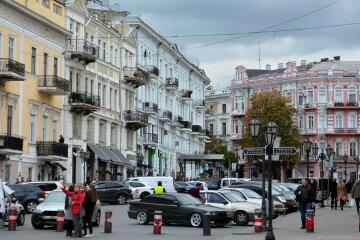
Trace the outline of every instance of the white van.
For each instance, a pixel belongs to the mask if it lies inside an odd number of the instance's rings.
[[[235,182],[239,181],[238,178],[222,178],[221,181],[220,185],[220,189],[226,188],[234,184]]]
[[[175,189],[174,184],[173,177],[156,176],[154,177],[148,176],[150,177],[138,177],[130,178],[129,181],[135,181],[144,182],[151,186],[153,188],[156,186],[159,181],[161,181],[163,186],[164,186],[166,192],[170,193],[171,192],[177,192]]]

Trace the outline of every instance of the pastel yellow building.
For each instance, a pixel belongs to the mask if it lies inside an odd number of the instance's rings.
[[[63,78],[65,70],[65,61],[64,54],[70,32],[65,29],[66,8],[59,0],[0,0],[0,178],[4,181],[12,183],[21,178],[25,181],[50,180],[61,178],[61,174],[65,169],[62,163],[68,156],[68,145],[59,142],[59,137],[62,133],[63,125],[63,110],[64,96],[70,93],[70,81]]]

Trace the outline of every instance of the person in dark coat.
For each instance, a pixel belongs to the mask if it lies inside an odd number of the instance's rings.
[[[301,185],[297,188],[295,192],[294,192],[296,196],[296,200],[297,200],[299,204],[299,208],[301,216],[301,220],[302,224],[301,229],[306,229],[306,225],[305,218],[306,210],[311,208],[312,202],[312,198],[313,198],[312,194],[312,190],[308,183],[308,182],[305,178],[301,180]]]
[[[332,210],[335,206],[335,210],[337,210],[337,184],[336,179],[333,179],[331,183],[330,182],[330,187],[331,203],[331,208]]]
[[[93,237],[92,220],[92,218],[97,200],[98,198],[95,188],[94,189],[93,185],[90,184],[86,186],[86,191],[84,201],[84,206],[83,204],[85,215],[83,220],[84,226],[84,233],[85,237]],[[89,235],[87,232],[87,228],[89,228]]]
[[[63,144],[65,140],[63,136],[61,134],[59,138],[59,143]]]
[[[74,227],[73,220],[73,216],[71,212],[72,200],[69,196],[66,196],[65,201],[65,216],[64,218],[67,222],[67,227],[66,236],[72,236],[73,234]],[[71,185],[68,190],[70,192],[74,192],[74,185]]]
[[[200,191],[202,186],[201,183],[197,183],[195,187],[190,189],[188,192],[188,194],[189,194],[194,197],[200,199],[201,199],[200,195]]]

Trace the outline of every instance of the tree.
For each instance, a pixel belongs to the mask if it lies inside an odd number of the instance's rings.
[[[288,105],[288,99],[280,94],[278,91],[267,91],[253,94],[250,100],[251,102],[251,106],[247,112],[245,118],[245,126],[244,137],[239,143],[244,148],[248,147],[263,146],[259,138],[253,138],[251,135],[249,122],[254,118],[258,119],[260,123],[260,133],[266,131],[266,127],[268,122],[272,121],[276,122],[278,126],[277,133],[277,137],[281,138],[280,146],[289,147],[300,147],[301,145],[299,138],[299,132],[297,126],[294,125],[293,120],[293,115],[296,111],[292,106]],[[291,168],[296,165],[297,160],[299,156],[298,154],[290,156],[280,156],[280,162],[272,165],[280,170],[281,165],[285,168]],[[250,157],[247,161],[259,167],[260,158]]]
[[[237,158],[236,154],[232,151],[229,151],[228,148],[227,143],[223,140],[215,136],[211,136],[210,141],[209,143],[206,143],[205,147],[205,151],[208,153],[219,154],[223,154],[224,156],[224,163],[227,167],[230,163],[235,163],[237,162]]]

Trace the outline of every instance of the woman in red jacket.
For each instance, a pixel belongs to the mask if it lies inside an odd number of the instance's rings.
[[[82,237],[81,220],[80,222],[81,217],[80,217],[82,209],[82,206],[84,202],[84,192],[80,184],[75,184],[74,187],[74,192],[69,192],[65,187],[61,188],[64,193],[71,198],[72,202],[71,208],[71,212],[73,216],[74,228],[74,233],[73,237],[76,238]]]

